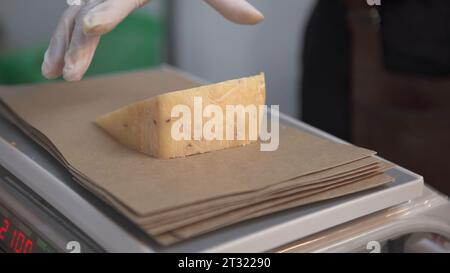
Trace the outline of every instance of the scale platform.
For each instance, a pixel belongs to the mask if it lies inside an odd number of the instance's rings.
[[[131,222],[74,181],[68,172],[42,148],[33,142],[18,129],[4,118],[0,118],[0,225],[8,221],[10,233],[5,233],[3,241],[0,233],[0,251],[13,252],[269,252],[286,244],[327,229],[390,207],[403,203],[420,196],[424,185],[422,177],[400,167],[389,171],[389,175],[395,177],[394,183],[374,189],[277,213],[231,226],[170,247],[161,247]],[[343,141],[280,113],[281,122],[304,131],[338,142]],[[18,233],[22,234],[18,241]]]

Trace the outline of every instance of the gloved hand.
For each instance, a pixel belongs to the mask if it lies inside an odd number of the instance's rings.
[[[84,0],[85,4],[78,6],[71,6],[65,11],[51,40],[49,47],[46,52],[42,66],[42,74],[49,79],[53,79],[63,75],[64,79],[68,81],[76,81],[81,79],[87,70],[91,62],[98,44],[100,40],[100,36],[109,32],[113,29],[131,13],[136,9],[141,7],[151,0]],[[241,24],[255,24],[259,22],[263,19],[263,15],[245,0],[204,0],[229,20]]]

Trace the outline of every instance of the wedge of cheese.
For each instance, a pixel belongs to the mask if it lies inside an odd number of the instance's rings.
[[[162,159],[170,159],[245,145],[258,140],[259,133],[263,112],[262,107],[265,103],[265,82],[264,73],[257,76],[228,81],[212,85],[168,93],[144,100],[122,108],[98,118],[96,124],[125,146],[140,152]],[[255,133],[255,119],[257,128]],[[221,110],[221,115],[217,110]]]

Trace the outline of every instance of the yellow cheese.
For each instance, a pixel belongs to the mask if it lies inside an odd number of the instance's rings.
[[[158,158],[167,159],[185,156],[245,145],[257,141],[263,112],[261,106],[265,104],[265,82],[264,73],[257,76],[228,81],[217,84],[164,94],[129,105],[96,119],[96,124],[125,146],[138,151]],[[254,125],[249,117],[255,117],[251,107],[256,107],[257,132],[253,133]],[[173,111],[181,105],[190,112],[190,116],[184,115],[180,112]],[[246,112],[239,114],[229,111],[233,107],[245,107]],[[189,118],[191,127],[186,126],[184,118]],[[222,119],[218,118],[217,110],[221,110],[223,114]],[[180,135],[174,137],[174,132],[181,132],[184,137],[180,139]],[[222,131],[218,128],[221,122],[223,124]],[[213,134],[202,134],[209,131]],[[212,108],[207,109],[212,104]]]

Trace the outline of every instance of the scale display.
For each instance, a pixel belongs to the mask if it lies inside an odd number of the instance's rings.
[[[56,251],[41,237],[37,234],[22,221],[16,217],[8,210],[0,205],[0,249],[6,252],[15,253],[52,253]]]

